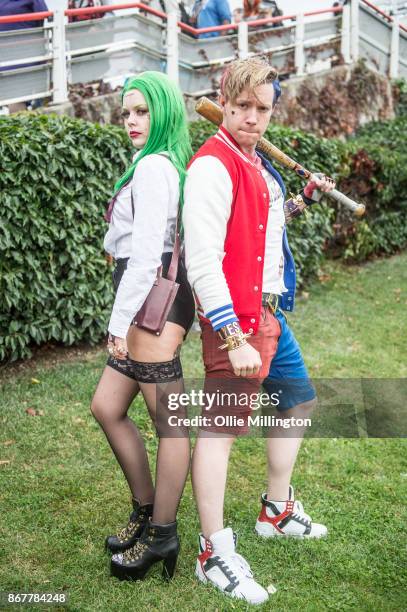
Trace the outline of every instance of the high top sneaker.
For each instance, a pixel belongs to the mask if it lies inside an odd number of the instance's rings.
[[[133,511],[130,515],[128,524],[119,531],[116,535],[108,536],[105,541],[106,549],[110,550],[113,553],[122,552],[133,546],[140,537],[150,518],[152,516],[153,508],[153,504],[140,505],[139,501],[133,498],[132,500],[133,506]]]
[[[200,534],[199,538],[200,552],[196,565],[196,575],[203,583],[210,582],[228,596],[245,600],[252,604],[261,604],[268,599],[268,592],[255,581],[249,565],[244,558],[235,551],[235,538],[231,528],[225,528],[213,534],[210,539],[206,539]]]
[[[324,537],[327,533],[327,529],[323,524],[314,523],[309,515],[304,512],[302,503],[294,498],[294,489],[290,484],[289,491],[289,499],[285,501],[275,501],[267,500],[267,495],[263,494],[261,498],[262,508],[256,523],[255,530],[259,535],[267,538],[277,536],[287,536],[315,538]]]

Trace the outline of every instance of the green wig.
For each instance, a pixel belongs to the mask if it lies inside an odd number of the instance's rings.
[[[145,156],[166,151],[179,174],[180,198],[181,206],[183,201],[183,189],[186,176],[186,166],[192,155],[192,151],[187,124],[185,106],[182,94],[178,86],[163,73],[152,71],[146,71],[135,77],[129,79],[125,82],[121,96],[122,103],[125,94],[132,90],[137,89],[143,94],[150,114],[150,127],[147,141],[137,157],[116,183],[114,189],[116,193],[125,183],[131,179],[138,163]]]

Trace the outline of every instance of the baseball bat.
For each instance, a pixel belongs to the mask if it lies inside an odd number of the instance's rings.
[[[258,149],[269,157],[277,161],[284,166],[289,168],[294,171],[297,175],[304,179],[309,179],[313,174],[297,162],[284,153],[265,138],[261,138],[257,145]],[[196,104],[195,109],[198,113],[208,120],[217,125],[221,125],[223,118],[223,114],[220,107],[206,97],[201,97]],[[361,216],[365,213],[365,206],[354,201],[350,198],[339,191],[335,189],[325,194],[325,195],[336,201],[353,212],[354,215]]]

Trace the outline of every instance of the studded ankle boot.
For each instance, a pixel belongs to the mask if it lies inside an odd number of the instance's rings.
[[[142,533],[152,515],[153,509],[153,504],[140,505],[139,501],[133,498],[133,511],[130,516],[128,524],[115,535],[109,536],[106,539],[106,548],[113,553],[123,552],[134,545]]]
[[[160,525],[150,522],[140,538],[133,547],[120,554],[113,555],[111,562],[111,575],[123,580],[139,580],[143,579],[150,567],[157,562],[163,561],[163,578],[167,580],[173,577],[180,546],[179,539],[177,535],[177,524],[176,522],[165,525]]]

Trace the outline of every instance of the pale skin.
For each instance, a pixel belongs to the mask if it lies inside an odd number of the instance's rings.
[[[193,486],[203,534],[207,538],[224,527],[223,509],[229,454],[236,436],[210,433],[200,430],[193,456],[192,471]],[[274,109],[274,89],[272,84],[264,84],[251,91],[244,89],[233,102],[221,95],[219,101],[223,111],[223,125],[248,156],[254,157],[257,143],[266,131]],[[272,500],[287,500],[290,481],[298,452],[302,441],[303,431],[297,431],[294,437],[275,437],[267,439],[268,476],[267,496]],[[236,376],[245,377],[258,374],[262,364],[259,352],[251,346],[250,337],[246,344],[229,352],[229,358]],[[315,400],[298,405],[284,414],[287,418],[298,415],[305,419],[311,413]],[[320,178],[312,176],[309,183],[314,183],[316,188],[327,193],[336,186],[333,180],[326,177]]]

